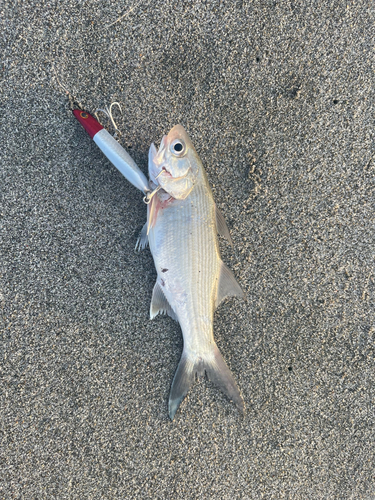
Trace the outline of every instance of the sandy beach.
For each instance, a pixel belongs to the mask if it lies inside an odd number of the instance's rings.
[[[178,499],[373,500],[375,496],[375,215],[375,58],[375,10],[371,1],[200,1],[64,2],[1,2],[0,11],[1,40],[0,107],[0,499],[12,499]],[[106,159],[73,116],[63,86],[90,112],[118,100],[123,110],[113,112],[122,135],[119,141],[146,174],[148,149],[179,122],[186,128],[203,162],[216,200],[232,234],[234,250],[221,238],[222,259],[232,269],[246,296],[227,300],[216,310],[215,339],[243,394],[247,410],[245,417],[209,380],[199,379],[183,402],[172,423],[168,416],[168,394],[183,346],[179,325],[167,316],[149,320],[150,301],[156,274],[149,249],[137,253],[133,250],[147,214],[141,195]],[[109,121],[101,114],[102,124],[112,132]]]

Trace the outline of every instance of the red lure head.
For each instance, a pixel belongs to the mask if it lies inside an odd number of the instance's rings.
[[[96,134],[96,133],[103,129],[103,126],[91,115],[88,112],[77,109],[74,109],[73,112],[74,115],[81,124],[83,126],[90,136],[92,139]]]

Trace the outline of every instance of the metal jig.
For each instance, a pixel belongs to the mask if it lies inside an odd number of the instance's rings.
[[[114,102],[110,104],[109,109],[107,105],[102,109],[100,108],[96,110],[94,114],[98,120],[99,121],[97,114],[99,112],[103,112],[111,122],[112,125],[115,131],[114,138],[115,138],[122,135],[116,124],[113,117],[112,112],[112,106],[116,104],[119,108],[122,115],[122,110],[120,105],[118,102]]]

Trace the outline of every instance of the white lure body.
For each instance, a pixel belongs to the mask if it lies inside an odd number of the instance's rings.
[[[126,151],[112,136],[107,130],[103,128],[93,136],[93,140],[108,159],[122,174],[129,182],[144,193],[149,192],[149,185],[146,177],[131,157]]]

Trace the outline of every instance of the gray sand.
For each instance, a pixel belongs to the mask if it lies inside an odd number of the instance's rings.
[[[375,10],[371,1],[283,1],[150,2],[9,2],[0,2],[1,41],[0,94],[1,138],[0,197],[0,499],[375,499],[375,412],[374,408],[375,338],[375,142],[374,138],[375,94]],[[225,301],[215,315],[216,340],[243,393],[248,412],[245,417],[208,380],[198,380],[171,423],[167,407],[169,389],[183,347],[179,325],[164,316],[149,322],[149,303],[156,274],[149,250],[136,255],[134,245],[147,213],[140,194],[107,161],[69,111],[67,100],[52,70],[90,112],[117,99],[123,106],[123,115],[116,114],[123,145],[146,173],[148,148],[178,122],[187,129],[205,165],[216,200],[230,227],[235,251],[222,241],[223,260],[232,268],[247,297]]]

